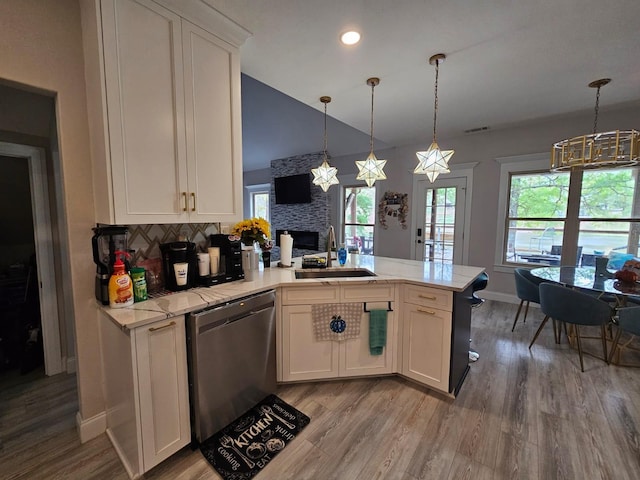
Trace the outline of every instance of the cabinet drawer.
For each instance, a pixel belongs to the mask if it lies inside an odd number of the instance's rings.
[[[315,286],[313,287],[287,287],[282,289],[282,305],[294,305],[320,303],[338,303],[340,300],[340,293],[338,287],[326,287]]]
[[[435,308],[451,312],[453,304],[453,292],[446,290],[436,288],[411,285],[404,285],[404,302],[416,305]]]
[[[395,285],[391,284],[368,284],[366,285],[361,285],[343,286],[342,289],[343,301],[351,302],[356,301],[393,301],[395,293]]]

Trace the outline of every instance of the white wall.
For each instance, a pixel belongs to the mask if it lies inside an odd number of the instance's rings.
[[[94,270],[90,242],[91,228],[95,223],[91,167],[86,105],[80,12],[78,0],[2,0],[0,4],[2,59],[0,63],[0,78],[48,92],[55,96],[63,187],[63,201],[66,217],[65,232],[69,243],[71,274],[63,287],[72,291],[76,342],[80,415],[86,420],[104,411],[100,357],[93,288]]]

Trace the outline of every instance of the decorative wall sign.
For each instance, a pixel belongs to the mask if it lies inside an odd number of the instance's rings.
[[[379,222],[383,229],[388,229],[387,221],[388,217],[395,218],[400,222],[402,229],[407,229],[408,202],[408,194],[387,191],[384,194],[379,203],[378,210]]]

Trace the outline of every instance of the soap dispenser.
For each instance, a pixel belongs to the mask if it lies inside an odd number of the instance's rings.
[[[115,251],[116,260],[113,266],[113,273],[110,278],[108,287],[109,297],[109,304],[111,308],[120,308],[129,306],[134,304],[133,283],[131,278],[125,269],[125,265],[120,256],[121,255],[127,256],[128,253],[121,251]]]
[[[338,251],[338,261],[340,266],[344,266],[346,262],[347,258],[347,251],[344,243],[342,243]]]

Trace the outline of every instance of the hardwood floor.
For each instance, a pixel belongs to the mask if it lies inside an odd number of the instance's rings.
[[[453,400],[394,377],[289,385],[280,387],[278,395],[311,417],[311,424],[261,472],[259,479],[334,479],[349,480],[392,479],[397,480],[434,479],[637,479],[640,471],[640,370],[609,365],[591,356],[585,356],[585,372],[581,374],[577,352],[564,343],[556,346],[549,323],[530,352],[528,345],[543,316],[538,309],[531,309],[526,324],[519,322],[514,333],[510,331],[517,306],[488,301],[473,313],[473,347],[481,354],[478,362],[474,363],[458,397]],[[77,401],[75,378],[67,374],[26,383],[0,383],[0,479],[127,479],[127,475],[105,435],[80,445],[75,428]],[[145,479],[215,479],[220,478],[199,453],[186,448],[146,474]],[[601,347],[597,340],[585,341],[586,347],[598,355]]]

